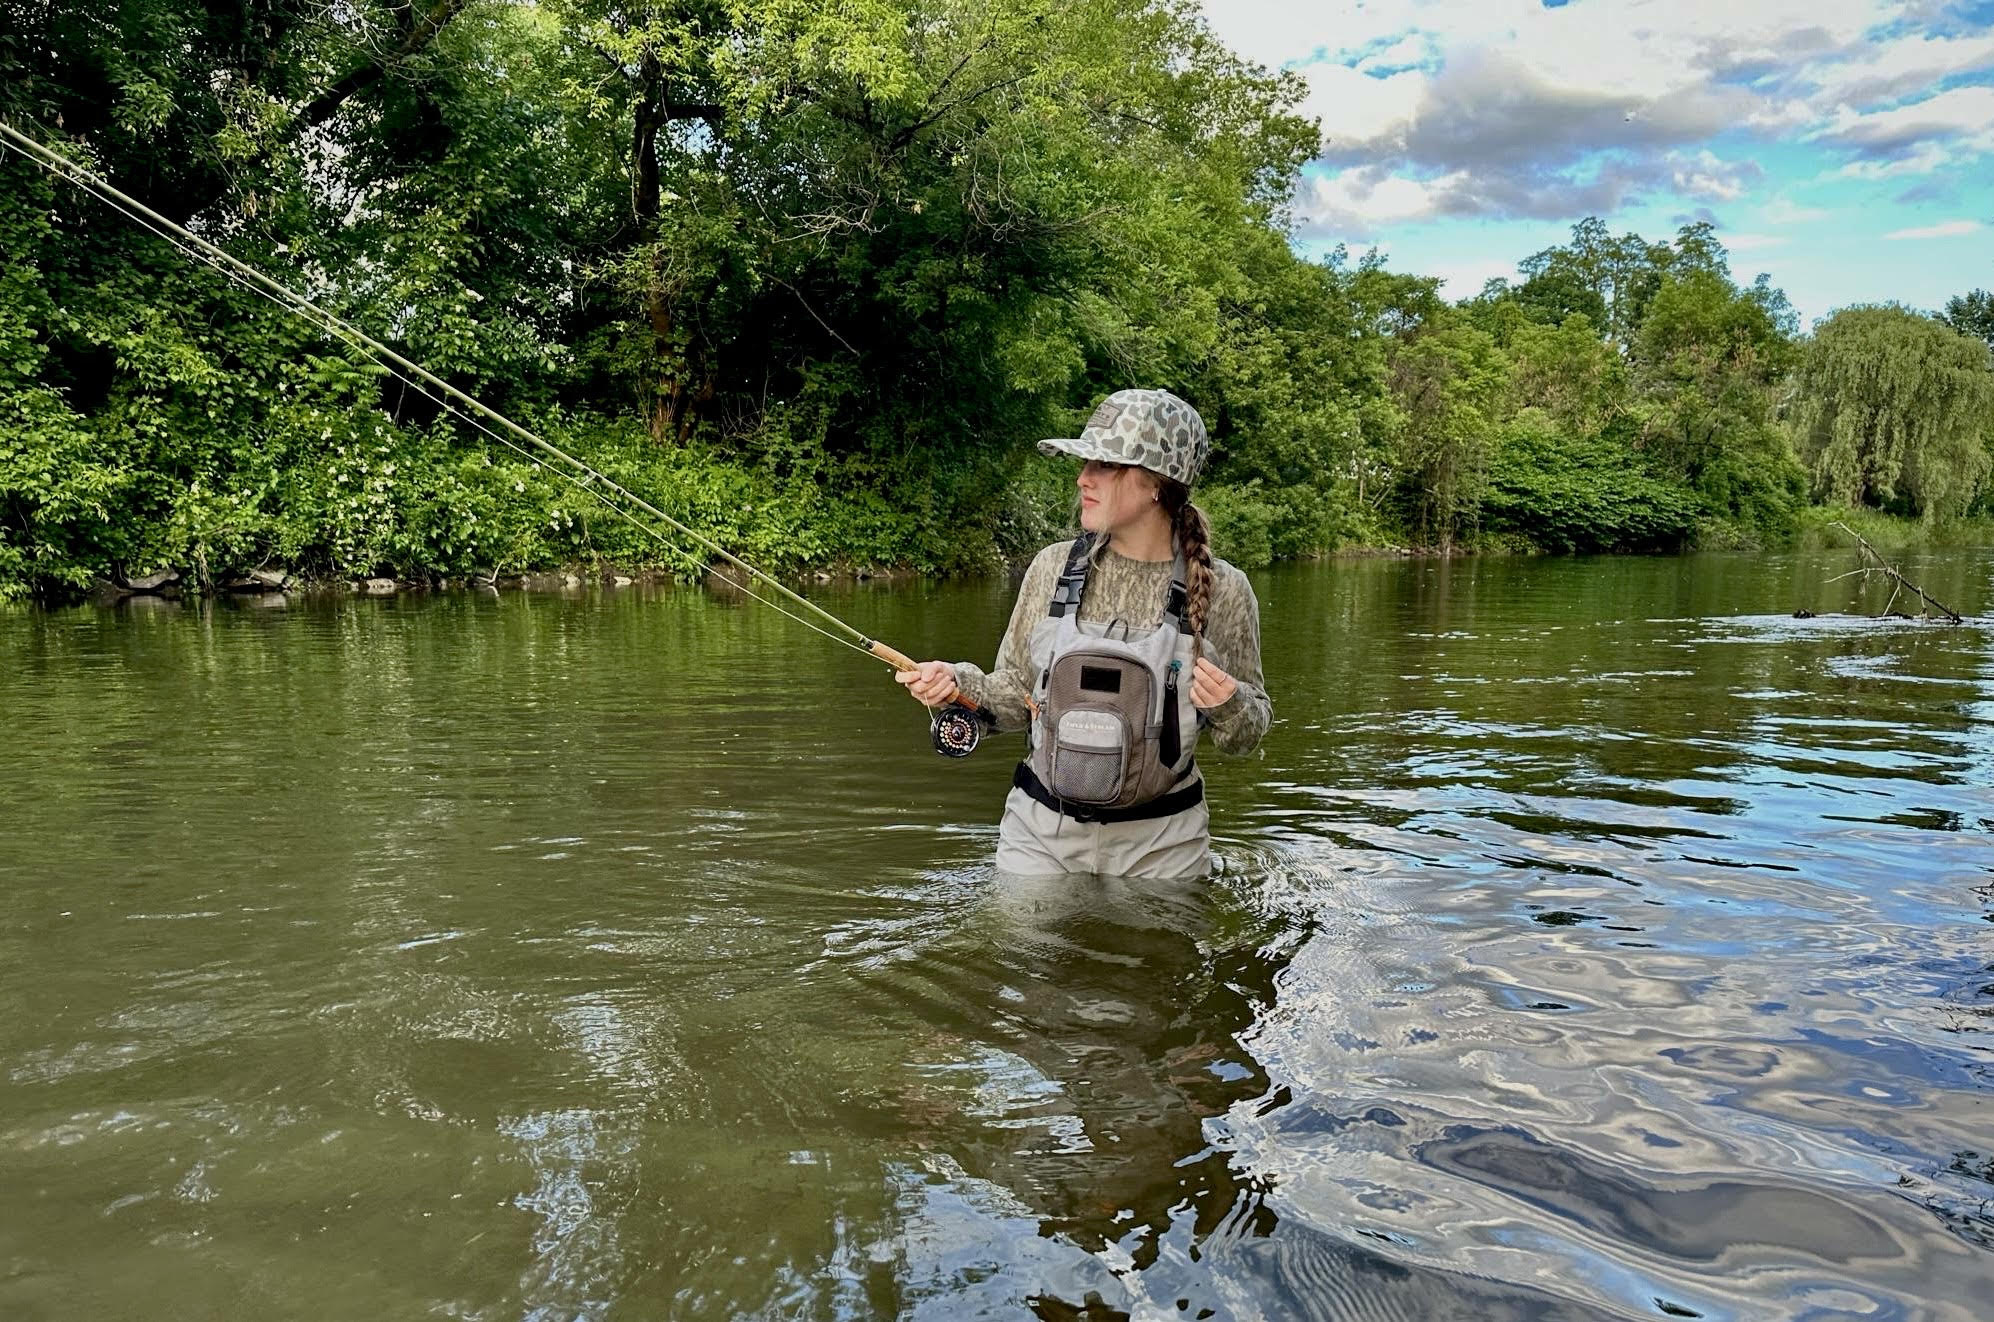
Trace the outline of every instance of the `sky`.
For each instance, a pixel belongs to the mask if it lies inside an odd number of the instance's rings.
[[[1383,249],[1393,269],[1445,277],[1448,298],[1467,297],[1532,253],[1568,240],[1571,225],[1591,214],[1655,241],[1698,219],[1713,222],[1743,283],[1766,271],[1808,324],[1846,304],[1892,301],[1930,310],[1973,288],[1994,288],[1994,0],[1276,0],[1203,0],[1209,25],[1234,50],[1257,63],[1302,74],[1310,88],[1301,112],[1320,121],[1324,144],[1294,196],[1295,246],[1304,251]]]

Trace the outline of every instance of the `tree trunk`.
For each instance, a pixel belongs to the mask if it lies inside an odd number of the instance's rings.
[[[717,130],[723,119],[722,107],[714,103],[672,101],[661,61],[647,46],[639,63],[630,156],[632,214],[641,243],[657,241],[663,194],[658,137],[664,127],[677,120],[702,119]],[[654,250],[644,297],[646,315],[652,334],[656,371],[651,387],[650,429],[654,441],[681,443],[690,435],[694,419],[688,381],[692,371],[690,344],[681,349],[675,293],[665,280],[660,255]],[[709,382],[699,398],[709,398],[713,392]]]

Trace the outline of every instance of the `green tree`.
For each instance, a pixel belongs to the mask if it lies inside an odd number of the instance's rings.
[[[1711,275],[1728,280],[1731,275],[1727,251],[1717,236],[1716,227],[1709,221],[1697,221],[1680,227],[1673,243],[1658,253],[1658,265],[1663,273],[1685,278],[1693,274]]]
[[[1270,220],[1314,142],[1313,127],[1287,113],[1300,84],[1241,65],[1184,12],[1113,0],[1049,9],[1012,0],[833,7],[765,0],[703,18],[679,6],[578,5],[577,20],[614,67],[603,121],[631,139],[633,217],[613,282],[657,379],[649,385],[659,435],[679,438],[724,415],[750,436],[764,401],[810,394],[831,414],[828,434],[847,445],[873,434],[895,451],[945,435],[953,446],[1035,429],[1099,377],[1160,376],[1211,348],[1219,300],[1241,287],[1235,241]]]
[[[1458,320],[1435,326],[1392,349],[1389,382],[1404,419],[1396,463],[1410,525],[1421,541],[1446,549],[1477,520],[1495,429],[1509,387],[1507,359],[1488,334]]]
[[[1283,249],[1285,199],[1317,131],[1293,112],[1302,83],[1239,61],[1186,5],[1096,0],[1050,10],[1018,0],[877,0],[828,8],[795,0],[614,4],[604,0],[383,0],[344,5],[127,0],[88,8],[0,0],[0,107],[107,174],[504,408],[559,430],[593,458],[739,540],[796,561],[842,556],[938,566],[988,562],[1021,439],[1068,426],[1094,395],[1136,381],[1207,387],[1237,410],[1235,481],[1283,495],[1295,550],[1331,536],[1324,500],[1352,444],[1378,445],[1381,431],[1338,383],[1366,379],[1362,354],[1308,342],[1312,320],[1344,315],[1342,275],[1321,278]],[[275,556],[327,573],[458,568],[628,549],[474,439],[460,449],[433,404],[184,262],[112,212],[53,195],[31,166],[7,160],[0,209],[11,262],[0,288],[0,407],[20,421],[0,462],[0,575],[10,591],[165,563],[229,568]],[[631,453],[632,418],[663,446]]]
[[[1431,327],[1454,322],[1455,314],[1439,293],[1439,278],[1392,271],[1384,265],[1384,256],[1374,249],[1362,258],[1351,282],[1351,293],[1362,321],[1362,331],[1408,342]]]
[[[1483,507],[1486,530],[1526,538],[1534,545],[1561,552],[1646,552],[1678,550],[1695,539],[1701,509],[1696,494],[1679,483],[1647,473],[1640,457],[1614,436],[1576,437],[1542,410],[1527,407],[1502,428],[1494,449]]]
[[[1977,288],[1969,293],[1950,298],[1940,319],[1958,333],[1979,338],[1994,348],[1994,293]]]
[[[1584,315],[1608,341],[1625,345],[1637,329],[1646,304],[1674,256],[1666,245],[1653,245],[1632,232],[1615,238],[1598,217],[1589,217],[1573,226],[1570,243],[1542,250],[1518,264],[1525,281],[1511,292],[1532,321],[1558,326],[1572,315]]]
[[[1929,517],[1963,513],[1989,475],[1988,437],[1994,423],[1994,368],[1987,345],[1940,322],[1896,305],[1844,308],[1816,327],[1799,379],[1795,422],[1818,495],[1832,504],[1897,508]]]
[[[1785,300],[1767,285],[1742,291],[1712,263],[1699,259],[1663,279],[1647,309],[1632,357],[1637,401],[1630,412],[1637,443],[1657,471],[1684,482],[1701,495],[1711,516],[1777,535],[1789,529],[1802,497],[1803,482],[1784,430],[1777,423],[1777,403],[1795,354],[1780,312]]]
[[[1297,259],[1284,235],[1267,229],[1249,237],[1240,254],[1245,287],[1222,304],[1219,338],[1203,370],[1187,384],[1213,432],[1217,456],[1203,500],[1218,514],[1265,525],[1265,555],[1290,557],[1327,549],[1346,537],[1366,535],[1399,419],[1384,389],[1385,340],[1364,330],[1365,313],[1353,296],[1354,277],[1337,254],[1323,263]]]
[[[1511,364],[1511,398],[1517,403],[1541,409],[1564,435],[1576,437],[1596,436],[1624,411],[1628,404],[1629,375],[1624,357],[1610,344],[1604,342],[1584,314],[1574,314],[1555,327],[1526,323],[1515,329],[1505,344]]]
[[[1564,248],[1551,248],[1526,258],[1518,266],[1525,278],[1511,295],[1529,319],[1542,324],[1560,324],[1572,316],[1584,316],[1592,325],[1605,326],[1609,319],[1608,305],[1592,275]]]

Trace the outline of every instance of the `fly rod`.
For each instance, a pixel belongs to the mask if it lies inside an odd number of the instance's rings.
[[[844,645],[869,654],[903,672],[918,668],[908,656],[866,634],[735,554],[713,538],[680,521],[586,463],[310,300],[123,192],[96,173],[0,120],[0,144],[111,206],[187,255],[241,286],[262,295],[319,330],[370,355],[404,381],[469,424],[592,495],[609,509],[670,546],[669,539],[619,506],[606,493],[612,494],[836,628],[836,634],[735,582],[732,586],[784,615]],[[935,748],[948,756],[963,756],[974,749],[986,717],[972,700],[959,692],[933,716],[932,732]],[[567,471],[553,467],[541,455],[557,460]]]

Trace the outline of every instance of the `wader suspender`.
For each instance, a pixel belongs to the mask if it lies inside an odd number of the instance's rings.
[[[1066,564],[1052,594],[1047,617],[1056,619],[1078,610],[1091,567],[1096,535],[1090,532],[1081,534],[1074,542]],[[1188,605],[1188,589],[1181,576],[1173,575],[1163,610],[1163,617],[1174,622],[1181,632],[1189,632],[1186,616]]]
[[[1197,771],[1194,760],[1178,778],[1179,787],[1149,801],[1121,808],[1083,806],[1057,797],[1040,779],[1026,758],[1014,771],[1013,786],[1025,791],[1030,798],[1074,820],[1093,824],[1152,819],[1173,815],[1196,805],[1205,798],[1202,779],[1187,786],[1181,784]],[[1074,542],[1064,568],[1052,594],[1047,617],[1057,619],[1078,611],[1091,567],[1096,534],[1084,531]],[[1177,700],[1178,663],[1173,659],[1166,680],[1163,727],[1158,754],[1166,766],[1174,764],[1182,749]],[[1174,622],[1180,632],[1189,632],[1185,616],[1188,605],[1188,589],[1181,575],[1174,574],[1166,596],[1163,618]]]

